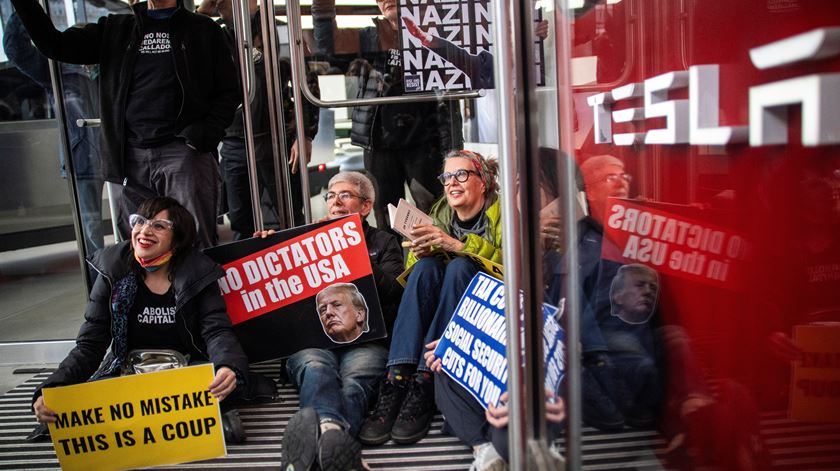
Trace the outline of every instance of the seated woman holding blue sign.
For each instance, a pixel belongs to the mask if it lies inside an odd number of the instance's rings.
[[[148,358],[154,350],[158,357],[167,357],[174,367],[183,366],[191,361],[212,361],[216,367],[216,375],[208,387],[218,401],[223,401],[243,384],[248,372],[248,361],[233,331],[216,280],[224,275],[220,266],[193,248],[196,238],[196,220],[180,203],[169,197],[156,197],[141,203],[136,214],[130,215],[131,239],[98,251],[88,262],[100,275],[93,287],[83,323],[76,340],[76,345],[57,369],[35,390],[33,407],[37,420],[43,424],[56,421],[56,414],[44,401],[41,389],[78,383],[155,369]],[[236,411],[229,411],[223,419],[226,439],[236,442],[245,440]]]
[[[391,337],[395,339],[390,345],[387,376],[380,385],[378,403],[363,425],[359,437],[365,445],[383,444],[390,438],[399,443],[414,443],[426,435],[435,410],[433,377],[422,358],[424,345],[440,337],[466,287],[480,267],[467,257],[452,255],[456,251],[476,255],[501,264],[501,210],[498,196],[497,163],[469,150],[451,151],[445,158],[444,171],[438,178],[444,186],[445,197],[435,203],[429,213],[435,224],[414,226],[407,266],[413,269],[408,278]],[[441,252],[449,252],[450,260],[437,256]]]

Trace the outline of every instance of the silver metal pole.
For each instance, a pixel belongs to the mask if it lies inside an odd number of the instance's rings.
[[[505,297],[507,328],[507,353],[509,369],[508,384],[510,419],[508,430],[510,468],[516,470],[526,470],[527,458],[527,398],[523,385],[524,379],[522,345],[520,334],[522,327],[522,306],[520,302],[520,294],[523,265],[523,258],[520,250],[522,229],[516,190],[520,145],[517,141],[518,122],[516,117],[520,107],[517,101],[517,95],[520,90],[514,74],[518,67],[513,44],[514,32],[515,2],[496,0],[493,4],[496,48],[494,52],[495,70],[495,82],[497,89],[506,92],[498,94],[497,113],[499,120],[499,155],[501,186],[507,190],[501,194],[503,245],[503,261],[505,268]]]
[[[253,213],[254,227],[256,231],[264,230],[264,224],[261,206],[261,196],[259,188],[256,164],[256,155],[254,143],[253,122],[251,114],[251,102],[255,98],[253,52],[253,45],[250,24],[250,12],[246,0],[233,0],[232,5],[237,52],[239,59],[239,68],[243,91],[242,115],[244,125],[247,162]]]
[[[81,211],[76,184],[76,177],[70,140],[67,130],[66,115],[60,64],[49,58],[48,63],[54,99],[54,107],[58,126],[60,142],[65,154],[65,166],[67,174],[66,180],[71,199],[71,209],[74,231],[79,252],[79,260],[87,292],[91,291],[92,283],[86,262],[87,246],[81,222]],[[42,0],[41,4],[49,17],[50,15],[49,2]]]
[[[560,143],[560,147],[568,156],[565,163],[565,171],[561,172],[561,188],[564,193],[564,231],[567,236],[566,267],[566,298],[564,315],[566,334],[566,415],[566,457],[567,469],[580,469],[582,465],[582,422],[581,355],[578,347],[580,340],[580,297],[578,288],[580,276],[578,266],[579,261],[577,219],[571,216],[577,214],[578,194],[575,171],[574,120],[574,105],[571,84],[571,27],[568,15],[571,11],[566,0],[555,0],[554,18],[556,41],[556,66]]]
[[[285,117],[282,100],[282,79],[279,69],[279,48],[273,7],[264,3],[261,8],[261,19],[264,54],[263,53],[266,81],[266,87],[271,135],[277,207],[278,222],[281,228],[288,228],[294,226],[294,220],[292,211],[291,178],[288,160],[285,127]]]
[[[107,194],[109,205],[109,209],[111,216],[111,225],[113,233],[115,239],[115,243],[118,243],[122,241],[121,233],[120,235],[119,231],[117,218],[118,210],[117,205],[113,195],[112,187],[118,184],[111,182],[105,182],[105,186]]]
[[[299,2],[295,0],[287,0],[287,13],[289,21],[290,47],[293,95],[294,99],[297,138],[298,164],[300,175],[304,217],[307,224],[312,221],[309,178],[307,164],[307,156],[305,150],[305,141],[304,116],[302,92],[302,88],[308,89],[306,64],[304,58],[302,41],[300,35],[301,27]],[[311,101],[314,96],[306,98]]]

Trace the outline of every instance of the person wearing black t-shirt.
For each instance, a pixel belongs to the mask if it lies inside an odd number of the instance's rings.
[[[95,282],[75,347],[57,369],[36,389],[33,399],[33,407],[37,420],[42,423],[56,421],[56,413],[44,402],[42,388],[75,384],[119,375],[128,369],[128,354],[133,350],[165,349],[178,351],[192,362],[211,361],[216,369],[216,374],[208,389],[226,410],[225,399],[232,395],[239,396],[247,387],[248,361],[234,333],[216,280],[225,274],[220,266],[194,248],[196,230],[193,216],[173,198],[157,197],[141,203],[137,213],[128,218],[132,231],[131,239],[97,252],[89,262],[100,275]],[[227,439],[244,440],[243,434],[229,434],[233,411],[227,411],[223,420]]]
[[[123,185],[117,193],[121,215],[118,225],[123,238],[128,238],[132,229],[127,225],[127,215],[135,212],[140,202],[155,196],[170,196],[178,200],[193,214],[198,225],[198,247],[209,247],[217,242],[216,221],[220,180],[216,150],[241,99],[235,67],[221,30],[211,19],[184,9],[180,0],[152,0],[132,5],[133,14],[114,14],[101,18],[97,22],[59,32],[36,0],[13,0],[13,5],[36,47],[47,57],[58,61],[79,64],[100,64],[102,175],[105,180]]]

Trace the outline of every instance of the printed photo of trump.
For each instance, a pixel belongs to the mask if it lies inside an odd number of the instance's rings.
[[[320,291],[316,296],[316,302],[317,312],[325,334],[335,343],[344,344],[353,342],[370,330],[368,319],[368,308],[365,298],[353,283],[338,283],[329,286]]]

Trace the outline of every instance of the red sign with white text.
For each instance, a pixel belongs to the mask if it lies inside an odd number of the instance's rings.
[[[746,241],[739,235],[730,230],[675,213],[649,207],[625,199],[609,199],[604,229],[605,233],[602,258],[622,263],[640,263],[651,267],[661,274],[676,276],[711,285],[732,289],[738,287],[742,271],[741,263],[746,249]],[[668,206],[678,208],[678,204]]]
[[[223,265],[227,275],[219,281],[231,320],[234,325],[316,295],[326,285],[349,282],[372,274],[362,228],[358,216],[337,221]]]

